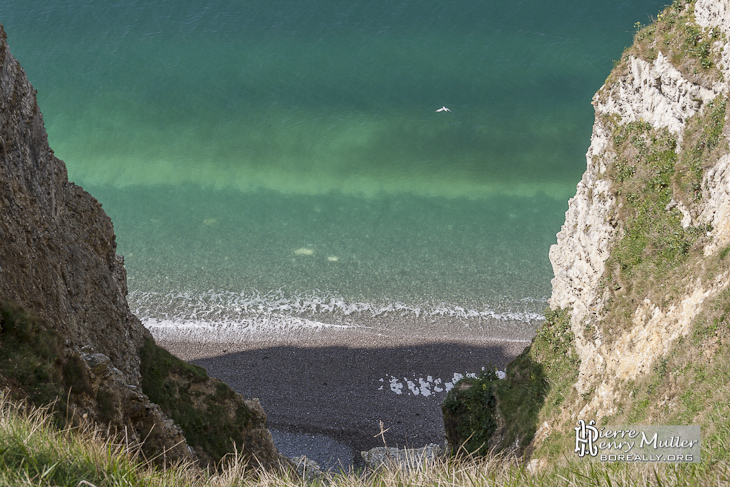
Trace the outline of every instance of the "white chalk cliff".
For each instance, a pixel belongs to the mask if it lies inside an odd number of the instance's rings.
[[[571,308],[571,326],[581,364],[576,388],[578,400],[564,406],[561,419],[555,417],[538,426],[534,442],[542,442],[561,422],[614,415],[621,398],[617,397],[618,384],[634,380],[650,371],[654,363],[669,353],[677,339],[688,334],[693,321],[703,309],[703,304],[715,297],[730,285],[730,272],[722,272],[710,279],[690,275],[677,285],[680,291],[662,304],[647,298],[632,312],[633,327],[618,336],[607,337],[604,321],[609,303],[601,285],[612,250],[624,231],[619,216],[618,200],[606,171],[617,157],[612,150],[614,125],[639,121],[647,122],[656,129],[666,129],[676,137],[678,153],[685,150],[684,143],[688,121],[720,97],[727,97],[730,92],[730,0],[698,0],[684,5],[687,14],[693,18],[705,38],[713,39],[711,48],[716,58],[714,75],[707,76],[674,64],[671,53],[664,53],[660,44],[653,59],[643,59],[630,49],[607,82],[594,97],[595,119],[585,172],[569,205],[565,222],[549,255],[554,272],[551,308]],[[703,234],[704,254],[709,257],[730,244],[730,155],[724,155],[704,171],[701,198],[695,207],[690,209],[680,201],[673,205],[683,213],[682,227],[709,225],[709,234]],[[721,137],[727,140],[727,128]]]

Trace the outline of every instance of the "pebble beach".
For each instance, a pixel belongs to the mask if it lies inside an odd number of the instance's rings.
[[[289,457],[305,455],[325,468],[362,466],[360,452],[379,446],[418,448],[432,443],[444,444],[444,430],[440,405],[455,382],[467,374],[478,375],[486,366],[503,371],[506,364],[523,350],[529,342],[525,337],[474,337],[451,340],[418,335],[376,333],[367,331],[327,329],[301,332],[297,335],[236,340],[229,334],[220,339],[213,334],[206,338],[191,340],[192,335],[171,329],[152,329],[158,343],[182,359],[204,367],[211,376],[221,379],[247,398],[258,398],[267,414],[269,426],[278,449]]]

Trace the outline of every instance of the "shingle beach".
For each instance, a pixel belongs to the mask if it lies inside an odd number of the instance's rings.
[[[382,335],[350,330],[319,330],[293,337],[221,341],[196,339],[171,331],[156,334],[157,342],[182,359],[204,367],[210,375],[226,382],[247,398],[259,398],[268,416],[268,423],[279,449],[287,456],[304,455],[326,466],[359,464],[359,452],[384,444],[379,434],[382,420],[386,445],[419,447],[431,443],[443,444],[444,432],[440,406],[448,390],[463,375],[480,373],[483,367],[493,367],[500,370],[530,342],[521,337],[499,339],[464,337],[450,341],[419,336]]]

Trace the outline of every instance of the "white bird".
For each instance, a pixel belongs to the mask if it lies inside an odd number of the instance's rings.
[[[449,112],[452,111],[448,108],[444,106],[442,106],[442,107],[436,110],[436,112]]]

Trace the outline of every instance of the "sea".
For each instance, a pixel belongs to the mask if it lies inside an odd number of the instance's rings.
[[[119,252],[125,257],[132,308],[147,326],[198,330],[199,334],[231,333],[286,334],[295,328],[340,324],[397,330],[400,317],[413,317],[409,333],[417,333],[420,323],[431,332],[529,336],[541,319],[551,291],[548,253],[585,166],[593,115],[591,98],[632,39],[636,22],[647,23],[667,2],[663,0],[510,1],[478,0],[215,0],[7,0],[0,11],[12,51],[35,87],[52,148],[68,165],[69,178],[97,197],[114,222]]]

